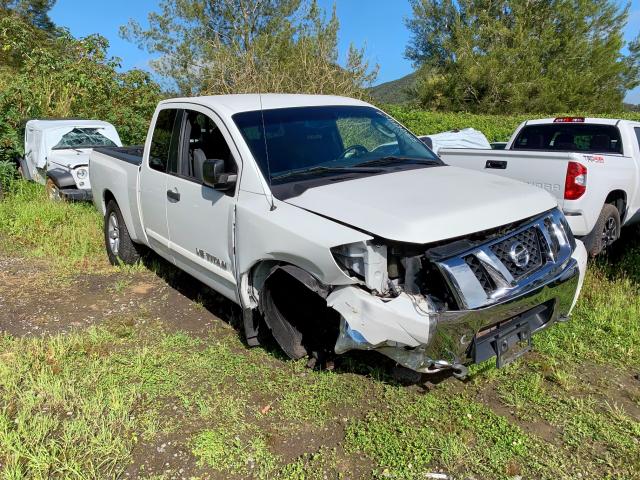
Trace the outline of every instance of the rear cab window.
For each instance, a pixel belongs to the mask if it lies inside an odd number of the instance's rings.
[[[177,161],[178,144],[181,118],[181,111],[176,109],[164,109],[159,112],[155,125],[151,142],[149,156],[149,168],[165,173],[175,170]]]
[[[523,127],[514,142],[512,149],[581,152],[623,154],[622,145],[619,129],[615,126],[599,124],[555,123],[551,124],[529,125]]]

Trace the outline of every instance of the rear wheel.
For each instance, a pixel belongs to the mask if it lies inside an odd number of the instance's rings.
[[[105,244],[109,260],[112,265],[131,264],[137,263],[140,259],[140,246],[134,243],[129,234],[120,210],[116,202],[112,200],[108,202],[105,215],[104,228]]]
[[[607,250],[620,236],[621,225],[620,214],[616,206],[609,204],[605,204],[593,230],[586,239],[586,244],[589,254],[593,257]]]

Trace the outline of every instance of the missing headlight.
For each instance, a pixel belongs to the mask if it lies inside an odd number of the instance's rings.
[[[364,281],[365,285],[370,289],[378,293],[383,294],[388,291],[387,250],[386,245],[379,245],[368,242],[360,242],[339,246],[331,249],[335,260],[342,269],[349,275]]]

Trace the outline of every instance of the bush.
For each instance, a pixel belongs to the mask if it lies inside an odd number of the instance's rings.
[[[8,161],[0,161],[0,198],[2,198],[4,193],[10,190],[12,184],[17,177],[17,171],[15,163]]]
[[[445,131],[470,127],[481,131],[489,141],[507,141],[518,125],[524,121],[536,118],[563,116],[568,114],[533,115],[529,114],[505,115],[483,115],[467,113],[456,113],[419,110],[397,105],[387,105],[382,108],[416,134],[421,135],[433,134]],[[610,117],[621,118],[640,121],[640,112],[625,112],[606,116]],[[590,116],[595,117],[603,115],[581,113],[573,113],[573,115]]]
[[[83,118],[104,120],[114,124],[124,144],[138,144],[144,141],[151,116],[161,96],[159,85],[145,72],[138,70],[119,72],[119,60],[107,57],[108,41],[99,35],[93,35],[77,40],[67,32],[61,30],[56,36],[43,38],[38,42],[31,40],[35,30],[18,17],[9,15],[0,18],[0,160],[11,160],[17,154],[22,154],[23,146],[21,131],[25,120],[33,118]],[[2,54],[19,60],[15,64],[3,62]]]

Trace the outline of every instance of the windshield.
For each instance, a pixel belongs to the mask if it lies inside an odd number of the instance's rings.
[[[418,139],[395,121],[375,108],[362,106],[321,106],[317,107],[300,107],[238,113],[232,117],[235,121],[265,177],[276,184],[287,181],[299,174],[314,175],[338,174],[342,171],[352,173],[359,168],[364,173],[378,172],[381,167],[416,164],[443,165],[439,158]]]
[[[100,128],[75,128],[61,137],[61,140],[53,148],[53,150],[60,149],[86,148],[104,146],[109,147],[113,147],[117,146],[114,142],[103,135],[99,132]]]
[[[599,153],[622,153],[622,145],[618,128],[612,125],[592,124],[575,124],[556,123],[552,124],[546,124],[525,126],[520,132],[513,145],[512,149],[564,151]]]

